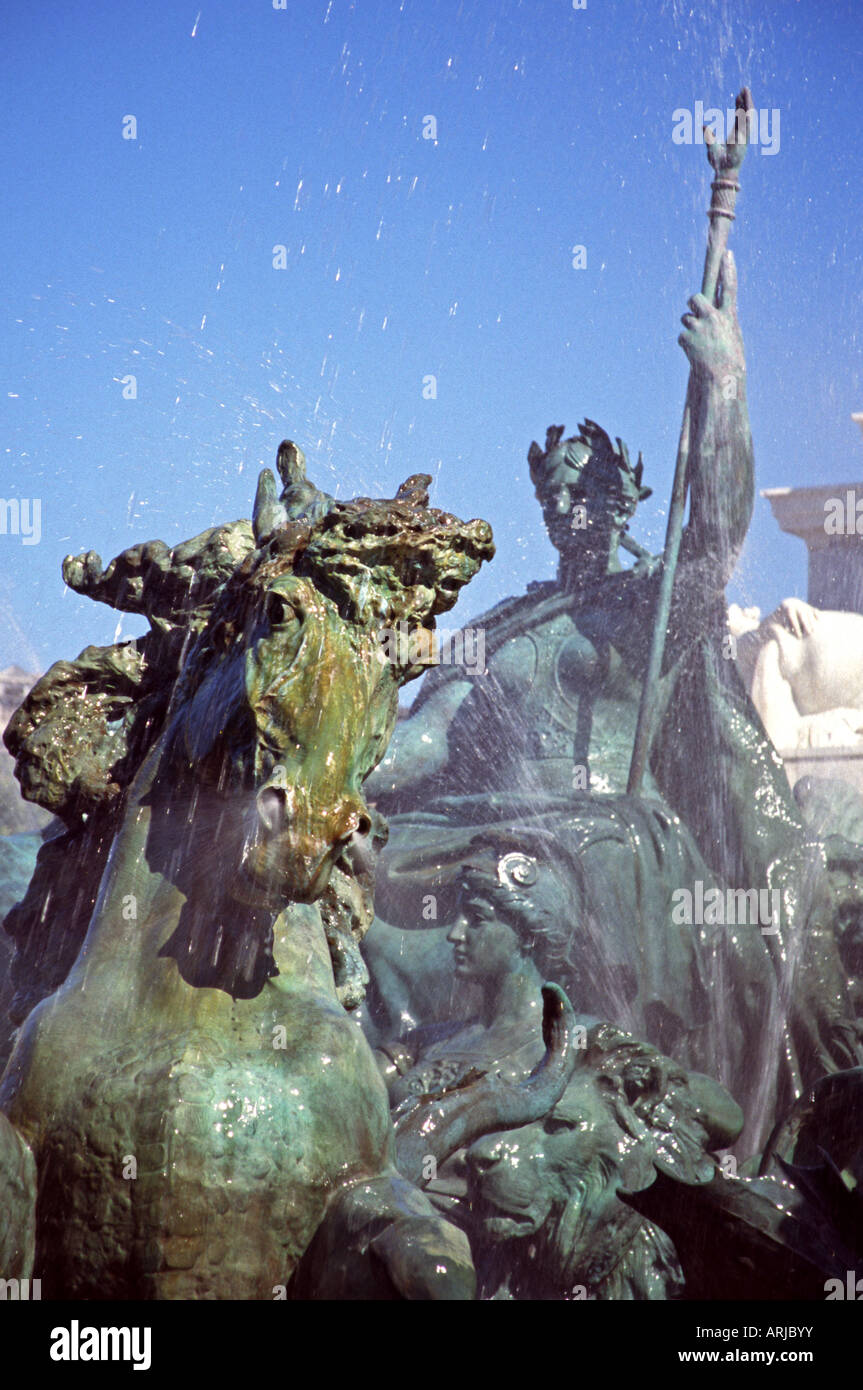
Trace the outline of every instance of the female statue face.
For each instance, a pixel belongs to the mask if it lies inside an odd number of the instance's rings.
[[[496,978],[510,973],[521,964],[523,957],[520,938],[511,925],[502,919],[497,908],[474,889],[461,895],[457,916],[446,938],[454,947],[455,975],[460,978],[478,980]]]

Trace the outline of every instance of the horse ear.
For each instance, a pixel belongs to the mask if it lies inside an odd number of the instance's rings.
[[[416,474],[411,476],[401,484],[394,500],[400,503],[417,508],[427,508],[429,503],[428,489],[432,481],[431,475],[425,474]]]
[[[275,479],[270,469],[263,469],[259,475],[252,517],[253,532],[256,545],[260,546],[288,521],[285,506],[278,500]]]
[[[306,458],[301,448],[293,440],[284,440],[280,443],[277,453],[277,468],[285,488],[306,480]]]
[[[306,459],[302,449],[292,440],[282,440],[277,452],[277,469],[284,485],[278,500],[282,507],[282,518],[277,525],[284,526],[287,521],[299,521],[313,524],[325,517],[335,504],[335,498],[323,492],[308,480],[306,473]]]

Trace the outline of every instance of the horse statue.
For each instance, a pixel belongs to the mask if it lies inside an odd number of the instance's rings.
[[[393,500],[336,501],[311,485],[298,447],[280,445],[281,497],[269,469],[261,473],[253,518],[213,529],[171,550],[159,541],[126,550],[104,570],[94,552],[64,561],[64,578],[75,590],[150,619],[146,637],[59,662],[36,684],[5,735],[25,796],[59,816],[66,829],[43,845],[27,895],[6,920],[16,948],[13,977],[18,1038],[0,1086],[0,1189],[10,1200],[2,1245],[14,1272],[29,1276],[35,1225],[35,1266],[45,1298],[251,1299],[281,1297],[334,1192],[368,1180],[426,1225],[427,1279],[413,1267],[404,1276],[427,1297],[471,1296],[468,1246],[397,1176],[386,1090],[362,1030],[346,1011],[362,999],[364,970],[357,945],[372,919],[374,853],[384,825],[364,802],[362,783],[384,754],[397,717],[399,687],[424,670],[384,655],[380,634],[403,622],[430,630],[493,550],[490,527],[428,508],[427,476],[409,478]]]

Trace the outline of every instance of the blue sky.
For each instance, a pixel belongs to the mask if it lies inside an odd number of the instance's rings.
[[[0,667],[15,662],[32,671],[142,626],[64,590],[59,565],[66,552],[95,548],[105,560],[144,538],[175,542],[249,512],[257,474],[286,435],[303,444],[316,482],[342,496],[391,492],[410,472],[431,472],[437,506],[492,522],[499,553],[458,604],[462,622],[556,567],[527,474],[526,447],[553,422],[572,428],[587,414],[643,452],[651,497],[632,529],[645,544],[660,549],[686,382],[686,361],[676,342],[687,296],[700,286],[710,174],[703,149],[672,142],[675,109],[729,105],[745,80],[758,106],[780,113],[780,149],[748,154],[734,235],[759,487],[851,481],[861,473],[863,441],[849,414],[863,408],[859,73],[863,51],[863,9],[857,0],[700,0],[591,0],[579,11],[567,0],[286,0],[127,0],[123,3],[5,0],[0,51],[6,186],[0,243],[4,271],[0,495],[42,500],[40,544],[0,534]],[[805,547],[780,532],[761,498],[731,597],[769,609],[788,593],[806,594]],[[136,376],[137,399],[123,399],[122,378]],[[437,399],[423,399],[423,377],[437,377]],[[586,247],[587,267],[573,269],[572,246]],[[437,120],[437,141],[422,138],[427,115]],[[137,140],[122,138],[127,115],[137,120]],[[275,245],[285,246],[285,269],[273,268]]]

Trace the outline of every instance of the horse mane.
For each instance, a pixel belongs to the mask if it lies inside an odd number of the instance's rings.
[[[120,814],[124,794],[162,728],[175,685],[196,639],[205,631],[221,590],[255,548],[250,523],[239,521],[209,530],[171,549],[159,541],[125,550],[102,572],[99,556],[66,557],[62,570],[68,586],[110,606],[147,616],[151,630],[142,637],[104,647],[87,646],[74,661],[59,660],[37,681],[8,725],[3,740],[14,758],[22,795],[58,816],[70,831],[80,830],[91,820]]]

